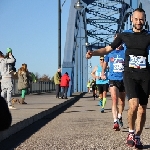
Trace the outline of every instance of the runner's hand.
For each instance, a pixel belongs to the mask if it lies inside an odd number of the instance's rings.
[[[89,59],[92,57],[92,53],[89,49],[88,52],[86,54],[86,58]]]
[[[104,80],[106,79],[106,76],[105,75],[101,75],[101,79]]]

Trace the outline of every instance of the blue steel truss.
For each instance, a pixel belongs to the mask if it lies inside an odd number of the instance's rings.
[[[88,79],[88,62],[85,56],[87,48],[95,49],[99,48],[104,47],[110,43],[112,38],[116,32],[122,32],[122,30],[131,28],[130,17],[133,10],[139,6],[138,0],[82,0],[85,4],[85,9],[78,11],[74,9],[74,5],[78,0],[72,0],[69,12],[69,16],[68,20],[67,29],[66,40],[64,52],[64,57],[62,67],[62,74],[68,72],[71,79],[70,86],[68,92],[68,96],[71,96],[73,92],[86,92],[87,88],[86,86]],[[86,44],[89,38],[95,39],[88,48]],[[145,1],[147,5],[148,0],[143,0],[143,4]],[[147,21],[146,25],[147,29],[149,27]],[[150,7],[146,7],[148,11]],[[99,10],[107,10],[104,12]],[[115,14],[119,14],[117,18]],[[90,24],[91,28],[87,28]],[[115,24],[116,28],[112,28]]]
[[[87,24],[89,24],[92,29],[88,30],[87,33],[88,36],[93,38],[96,40],[90,44],[90,49],[97,49],[105,46],[111,43],[114,35],[118,32],[120,32],[123,28],[124,30],[124,26],[123,22],[126,20],[121,19],[125,16],[124,15],[128,8],[130,8],[130,5],[126,3],[122,0],[95,0],[94,2],[89,5],[86,9],[87,14],[91,15],[89,16],[91,17],[87,18]]]

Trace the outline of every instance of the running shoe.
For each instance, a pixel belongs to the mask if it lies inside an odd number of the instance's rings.
[[[121,128],[122,126],[123,128],[123,124],[122,117],[120,118],[118,118],[118,122]]]
[[[140,140],[140,138],[135,138],[135,148],[139,149],[143,149],[143,145]]]
[[[135,134],[133,133],[129,133],[127,139],[127,143],[126,143],[129,147],[133,147],[135,144]]]
[[[104,113],[104,108],[101,108],[101,113]]]
[[[114,122],[113,130],[114,128],[115,130],[116,131],[120,131],[119,125],[118,122]]]

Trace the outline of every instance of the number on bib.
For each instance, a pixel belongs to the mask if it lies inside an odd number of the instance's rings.
[[[138,69],[146,68],[146,57],[140,56],[128,55],[130,56],[129,67],[134,68],[140,68]]]

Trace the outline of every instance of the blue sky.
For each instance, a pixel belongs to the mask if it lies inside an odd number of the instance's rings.
[[[6,48],[11,47],[13,51],[13,55],[15,56],[16,60],[16,67],[18,70],[22,63],[27,63],[29,71],[36,72],[42,76],[44,74],[49,75],[51,78],[57,70],[58,63],[57,59],[58,55],[58,5],[57,0],[0,0],[0,51],[6,54]],[[63,62],[64,49],[66,33],[67,24],[71,0],[67,0],[62,9],[62,60]]]
[[[58,5],[58,0],[0,0],[0,51],[6,54],[6,48],[11,47],[13,51],[13,55],[15,56],[16,60],[16,68],[19,69],[22,63],[28,64],[28,69],[32,72],[37,73],[41,76],[45,74],[51,77],[54,75],[57,70],[58,64]],[[67,0],[62,9],[62,28],[61,32],[62,36],[61,40],[62,44],[62,58],[61,60],[63,63],[64,49],[66,38],[67,25],[71,0]],[[92,64],[92,69],[90,67],[88,73],[90,74],[91,71],[99,62],[99,57],[95,57],[89,60],[89,65]],[[62,4],[65,0],[61,0]]]
[[[16,59],[16,68],[19,69],[22,63],[27,63],[29,71],[37,73],[41,76],[45,74],[51,77],[54,75],[57,70],[58,64],[58,59],[57,61],[58,55],[58,0],[0,0],[0,51],[6,54],[6,50],[9,46],[13,50],[13,54]],[[66,38],[67,25],[71,0],[67,0],[62,8],[62,29],[61,33],[62,37],[61,39],[62,47],[62,57],[61,61],[63,62],[64,49]],[[98,64],[99,57],[89,60],[93,67]],[[65,0],[61,0],[62,4]],[[91,70],[89,67],[89,74]]]

